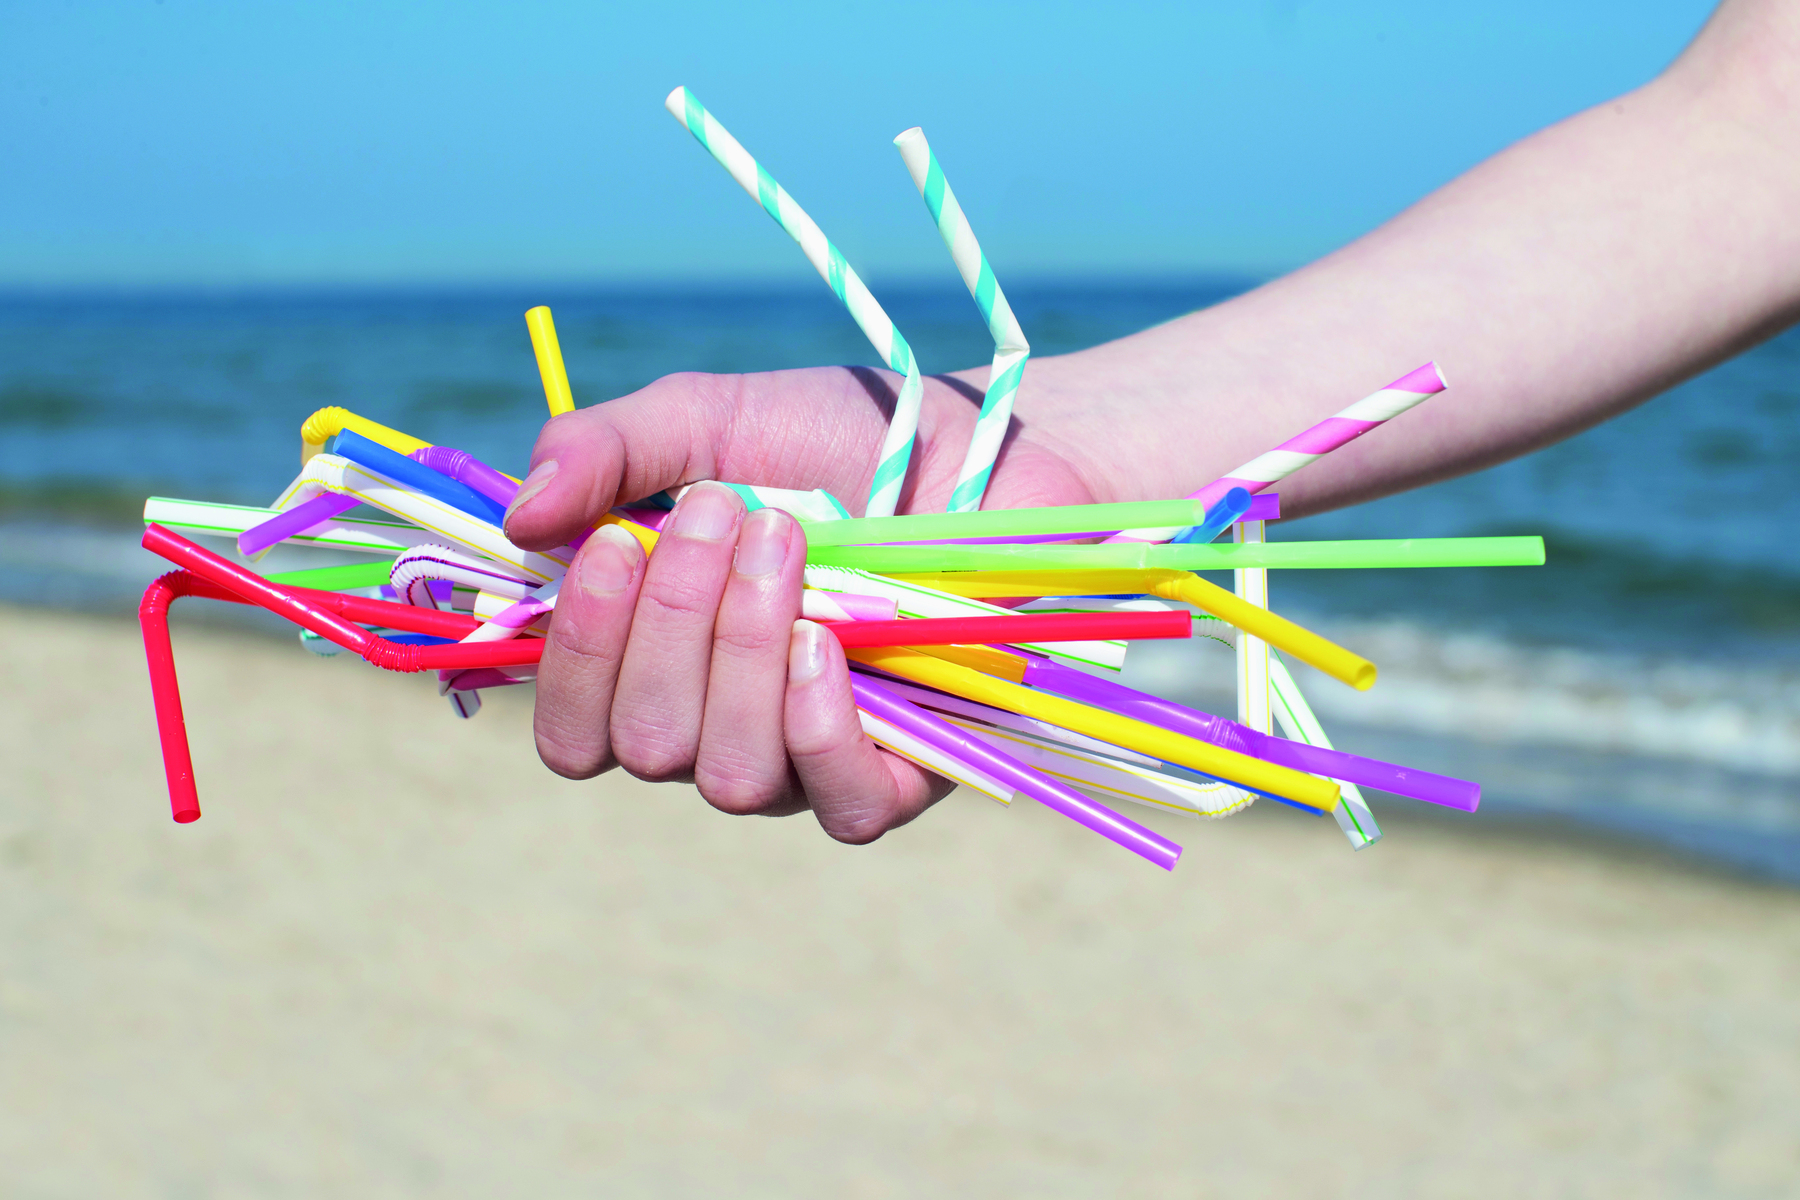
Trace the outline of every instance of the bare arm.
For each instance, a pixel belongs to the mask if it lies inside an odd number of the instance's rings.
[[[1222,305],[1085,352],[1034,363],[1020,406],[1025,423],[1088,464],[1092,489],[1109,499],[1166,496],[1188,492],[1430,358],[1442,364],[1453,390],[1282,484],[1284,510],[1296,515],[1355,503],[1492,465],[1588,429],[1800,319],[1800,5],[1788,0],[1730,0],[1671,69],[1646,86],[1528,138],[1441,189],[1377,230],[1292,275]],[[1170,454],[1170,429],[1191,430],[1179,454]],[[1104,459],[1074,450],[1098,444],[1114,447]]]

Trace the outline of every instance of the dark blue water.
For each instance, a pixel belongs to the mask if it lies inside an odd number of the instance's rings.
[[[1800,556],[1791,547],[1800,512],[1800,332],[1789,332],[1611,423],[1535,455],[1464,479],[1277,528],[1276,538],[1545,533],[1551,564],[1539,570],[1281,573],[1275,584],[1276,606],[1389,645],[1381,705],[1345,712],[1350,727],[1380,709],[1369,729],[1456,742],[1492,771],[1556,744],[1556,754],[1594,755],[1555,787],[1519,771],[1518,803],[1600,813],[1611,827],[1715,825],[1766,845],[1800,830]],[[674,370],[739,371],[872,361],[868,345],[828,292],[815,286],[788,290],[482,291],[0,297],[0,598],[105,607],[123,605],[149,572],[123,539],[146,493],[266,504],[296,472],[299,422],[319,406],[339,405],[518,472],[544,416],[542,393],[521,316],[532,304],[552,304],[578,403],[615,398]],[[1009,294],[1038,355],[1072,352],[1216,302],[1248,286],[1242,279],[1175,282],[1009,283]],[[929,371],[986,362],[992,346],[965,292],[883,288],[882,300]],[[1660,762],[1721,774],[1685,786],[1692,803],[1655,800],[1639,769]],[[1531,706],[1577,703],[1575,721],[1534,719]],[[1760,796],[1752,819],[1707,793]],[[1468,729],[1444,728],[1444,704],[1466,705]],[[1518,685],[1497,692],[1482,681],[1499,673]],[[1346,399],[1383,381],[1346,381]],[[1606,766],[1621,755],[1640,765],[1635,774]]]

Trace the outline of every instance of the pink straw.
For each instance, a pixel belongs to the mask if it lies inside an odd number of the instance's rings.
[[[1366,397],[1186,497],[1202,501],[1209,511],[1231,488],[1240,487],[1254,494],[1444,390],[1448,385],[1436,364],[1428,362],[1381,390]],[[1109,542],[1164,542],[1180,533],[1180,528],[1126,530],[1110,538]]]

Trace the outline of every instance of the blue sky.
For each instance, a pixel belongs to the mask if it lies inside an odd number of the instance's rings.
[[[949,268],[890,138],[922,124],[1003,280],[1007,275],[1224,271],[1266,274],[1297,265],[1351,239],[1521,135],[1649,79],[1681,49],[1712,7],[1697,0],[1411,3],[735,5],[142,3],[6,4],[0,25],[0,286],[622,281],[716,277],[802,280],[809,269],[796,249],[661,107],[671,87],[688,84],[871,279],[935,275]]]

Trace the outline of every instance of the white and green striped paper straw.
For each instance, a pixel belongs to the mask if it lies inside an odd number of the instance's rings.
[[[948,507],[950,513],[978,510],[996,459],[1007,432],[1017,391],[1031,349],[922,130],[915,126],[893,139],[962,277],[989,328],[996,349],[978,419]]]
[[[913,450],[922,396],[922,379],[909,345],[864,284],[817,225],[721,124],[709,114],[690,90],[680,86],[668,95],[664,105],[797,243],[889,366],[905,375],[874,475],[865,516],[893,516]]]
[[[1289,739],[1324,749],[1333,749],[1332,744],[1278,653],[1271,650],[1269,654],[1269,679],[1273,712]],[[1333,815],[1353,849],[1361,850],[1380,840],[1382,833],[1359,788],[1353,783],[1339,780],[1340,802]]]

